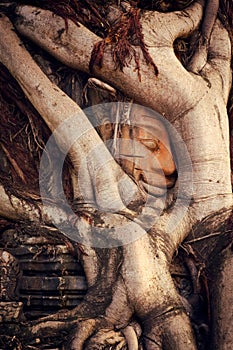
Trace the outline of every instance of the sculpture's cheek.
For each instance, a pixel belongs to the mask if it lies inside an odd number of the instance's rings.
[[[152,170],[156,170],[156,169],[159,163],[160,166],[160,169],[163,171],[166,176],[172,175],[176,170],[176,168],[170,149],[166,148],[166,146],[161,142],[160,141],[159,148],[159,149],[153,152],[153,159],[154,161],[151,167]]]
[[[121,141],[119,145],[119,157],[118,161],[125,172],[133,177],[146,191],[156,195],[161,195],[161,191],[164,192],[169,188],[173,187],[176,181],[176,168],[170,148],[169,139],[167,132],[162,123],[156,120],[150,118],[150,126],[135,126],[123,125],[121,128]],[[144,122],[147,121],[144,115]]]

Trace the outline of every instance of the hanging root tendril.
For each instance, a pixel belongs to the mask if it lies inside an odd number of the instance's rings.
[[[140,22],[140,9],[135,9],[131,8],[127,13],[123,14],[118,22],[110,29],[107,37],[101,41],[95,44],[92,52],[92,56],[89,65],[91,73],[95,65],[102,69],[103,57],[106,45],[112,45],[112,57],[115,64],[115,69],[120,69],[122,72],[124,67],[128,66],[132,59],[134,59],[136,65],[136,69],[135,69],[138,73],[139,80],[141,80],[140,73],[140,68],[139,57],[137,52],[134,46],[140,46],[143,54],[143,56],[147,63],[153,66],[154,72],[157,77],[158,73],[158,69],[151,57],[149,53],[143,38],[142,30]]]

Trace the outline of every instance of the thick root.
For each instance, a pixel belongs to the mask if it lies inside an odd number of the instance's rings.
[[[202,70],[206,64],[207,62],[208,49],[208,45],[206,44],[200,44],[200,46],[195,53],[190,63],[187,68],[188,68],[188,70],[196,74],[199,74]]]
[[[114,346],[116,350],[121,350],[125,348],[126,350],[126,341],[124,337],[120,331],[116,331],[108,329],[102,329],[96,333],[87,343],[85,347],[86,350],[98,350],[107,348],[111,346],[112,347]]]
[[[139,345],[138,338],[141,334],[140,330],[140,326],[135,323],[131,325],[127,325],[125,328],[116,330],[113,324],[107,321],[105,317],[101,318],[85,320],[79,323],[75,331],[71,346],[71,350],[95,350],[112,348],[116,350],[121,350],[125,349],[132,350],[139,350]]]
[[[71,346],[71,350],[83,350],[85,341],[100,327],[100,325],[97,319],[88,319],[90,320],[86,320],[78,324],[74,336],[72,340]]]
[[[122,330],[122,332],[124,335],[127,343],[128,349],[129,350],[138,350],[139,348],[137,335],[133,326],[130,325],[126,327]]]
[[[163,315],[157,320],[149,321],[148,324],[145,324],[145,328],[143,336],[143,346],[145,350],[175,350],[173,349],[182,350],[197,350],[196,343],[193,335],[188,317],[186,313],[182,310],[173,310],[173,311]]]

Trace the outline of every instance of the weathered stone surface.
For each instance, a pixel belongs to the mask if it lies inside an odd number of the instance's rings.
[[[0,323],[7,322],[12,322],[19,321],[21,316],[22,316],[23,304],[22,302],[1,302],[0,300]]]

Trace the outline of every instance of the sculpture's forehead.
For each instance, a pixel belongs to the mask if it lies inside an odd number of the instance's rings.
[[[164,123],[163,122],[162,117],[158,116],[158,114],[151,110],[142,106],[136,105],[135,104],[132,108],[130,115],[130,120],[133,125],[143,129],[145,132],[149,133],[155,137],[164,141],[165,142],[169,140],[168,132],[167,131]]]

